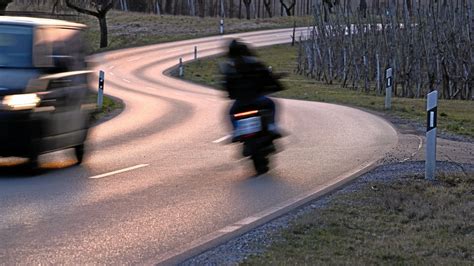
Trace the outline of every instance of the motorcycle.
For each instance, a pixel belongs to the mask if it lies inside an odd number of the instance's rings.
[[[254,167],[258,175],[264,174],[269,171],[269,162],[270,164],[269,156],[276,151],[273,141],[275,139],[268,129],[271,113],[269,110],[253,108],[233,114],[236,124],[234,131],[234,142],[239,142],[243,143],[242,155],[245,157],[249,157],[253,162]]]

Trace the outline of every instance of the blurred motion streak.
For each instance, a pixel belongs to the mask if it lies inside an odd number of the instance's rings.
[[[28,159],[28,168],[38,168],[38,158],[41,154],[69,148],[74,148],[78,163],[82,162],[84,155],[84,145],[89,130],[91,114],[95,107],[93,103],[94,96],[88,86],[91,74],[85,62],[85,49],[82,36],[85,25],[58,20],[23,17],[14,17],[2,16],[0,20],[0,157],[23,157]]]

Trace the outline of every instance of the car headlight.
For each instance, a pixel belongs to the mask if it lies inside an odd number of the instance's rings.
[[[41,100],[36,93],[30,93],[29,94],[25,94],[9,95],[6,96],[2,99],[1,104],[2,109],[11,110],[25,110],[32,109],[38,105],[39,104]]]

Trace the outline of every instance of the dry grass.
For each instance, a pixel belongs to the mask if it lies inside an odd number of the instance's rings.
[[[300,265],[341,264],[360,265],[375,264],[406,265],[473,265],[474,258],[474,176],[443,176],[437,183],[415,178],[405,178],[392,183],[374,183],[356,192],[336,197],[327,207],[306,215],[297,221],[283,233],[283,240],[275,244],[264,254],[250,258],[243,264],[248,265]]]

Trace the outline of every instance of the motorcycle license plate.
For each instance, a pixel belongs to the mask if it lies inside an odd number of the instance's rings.
[[[236,136],[240,136],[250,134],[258,132],[262,130],[262,126],[260,117],[251,117],[249,118],[237,120]]]

